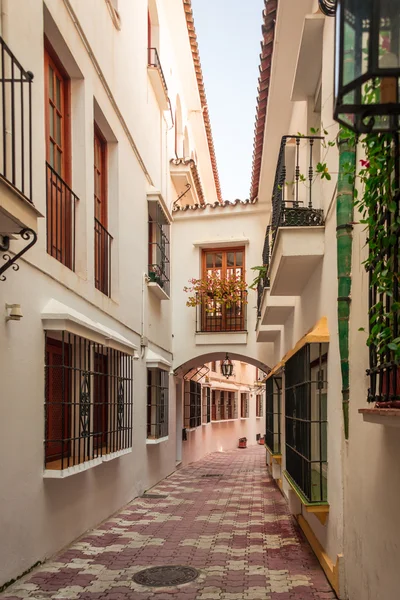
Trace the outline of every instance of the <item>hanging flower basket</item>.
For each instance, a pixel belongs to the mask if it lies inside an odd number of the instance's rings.
[[[189,280],[190,286],[184,286],[183,291],[190,294],[186,303],[187,307],[195,307],[199,305],[203,305],[205,298],[215,304],[225,305],[226,308],[230,308],[233,305],[239,302],[247,305],[247,284],[239,277],[230,277],[222,278],[215,274],[209,274],[206,278],[200,279],[193,279]],[[214,311],[214,306],[209,309]]]

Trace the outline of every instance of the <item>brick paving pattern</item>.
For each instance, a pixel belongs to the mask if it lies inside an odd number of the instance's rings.
[[[85,535],[63,552],[11,586],[0,596],[0,600],[36,599],[107,600],[281,600],[326,600],[336,598],[318,562],[288,511],[286,503],[265,469],[265,450],[260,445],[246,449],[213,454],[177,472],[154,487],[151,493],[168,495],[166,499],[137,498],[115,516]],[[175,588],[147,588],[133,582],[132,577],[138,571],[151,566],[180,564],[198,568],[201,574],[195,581]],[[201,477],[208,474],[223,475],[219,477]]]

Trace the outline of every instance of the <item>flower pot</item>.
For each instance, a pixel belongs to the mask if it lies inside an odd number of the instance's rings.
[[[258,442],[260,445],[264,445],[264,436],[260,437],[260,438]]]
[[[243,437],[245,438],[240,438],[239,441],[238,447],[241,448],[247,448],[247,438]]]

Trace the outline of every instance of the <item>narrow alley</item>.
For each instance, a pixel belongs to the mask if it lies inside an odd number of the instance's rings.
[[[79,539],[76,543],[11,586],[2,596],[2,600],[16,600],[21,598],[87,600],[145,600],[149,598],[187,600],[290,600],[326,600],[335,598],[318,562],[287,509],[287,505],[265,468],[265,447],[255,446],[247,449],[213,454],[176,472],[149,491],[149,498],[137,498],[113,517]],[[174,587],[146,587],[133,581],[133,577],[142,569],[161,565],[181,565],[193,567],[199,571],[198,577],[190,583]]]

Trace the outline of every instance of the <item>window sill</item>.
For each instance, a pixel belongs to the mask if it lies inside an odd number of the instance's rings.
[[[224,419],[216,420],[212,420],[211,423],[218,423],[233,422],[238,420],[237,418],[235,419]]]
[[[387,426],[400,428],[400,409],[386,408],[385,409],[379,408],[372,408],[370,409],[359,409],[358,413],[359,412],[363,417],[364,422]]]
[[[281,465],[282,463],[282,455],[279,453],[273,453],[272,451],[267,444],[264,444],[264,446],[269,454],[270,454],[272,460],[274,460],[277,464]]]
[[[240,420],[249,420],[249,417],[241,417]]]
[[[146,441],[146,445],[155,445],[160,444],[169,440],[169,436],[163,436],[165,437],[157,438],[147,438]]]
[[[153,294],[160,300],[169,300],[170,298],[168,295],[158,283],[149,281],[147,285],[148,285],[149,291]]]
[[[115,459],[132,452],[132,447],[130,448],[107,454],[88,461],[86,461],[64,469],[53,469],[45,468],[43,475],[44,478],[49,479],[61,479],[69,477],[78,473],[86,471],[99,465],[104,462],[108,462]]]
[[[315,515],[322,525],[325,525],[329,512],[330,507],[328,502],[309,502],[304,496],[302,491],[296,484],[286,470],[283,474],[289,484],[291,488],[305,508],[306,512],[310,513]]]

